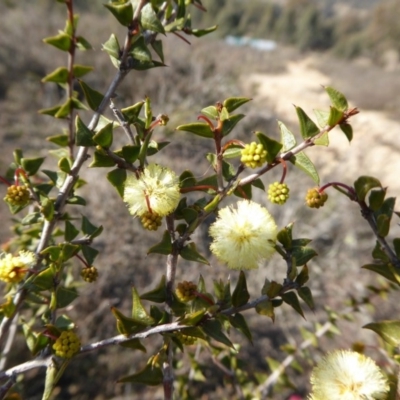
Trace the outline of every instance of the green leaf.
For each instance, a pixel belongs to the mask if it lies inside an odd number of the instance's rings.
[[[190,170],[186,170],[180,175],[179,179],[180,187],[182,188],[191,187],[195,185],[196,184],[196,180],[193,174]]]
[[[214,134],[210,127],[207,123],[190,123],[192,124],[187,124],[181,125],[176,128],[176,130],[184,131],[196,134],[196,135],[207,138],[213,138]]]
[[[136,373],[122,378],[117,381],[120,383],[134,383],[143,384],[149,386],[157,386],[162,384],[163,380],[163,374],[160,368],[152,365],[148,363],[145,368],[140,371]]]
[[[55,327],[59,330],[71,330],[75,328],[76,327],[74,323],[68,316],[63,314],[56,318]]]
[[[235,288],[232,294],[232,303],[234,307],[239,307],[243,305],[247,304],[248,301],[250,297],[250,295],[247,288],[247,284],[245,275],[243,271],[240,271],[239,278]]]
[[[234,128],[239,121],[245,117],[245,115],[243,114],[237,114],[235,115],[230,115],[230,117],[229,118],[224,120],[223,123],[222,131],[221,132],[224,137],[228,135]]]
[[[160,60],[164,63],[163,45],[162,41],[160,40],[155,40],[151,42],[151,45],[156,54],[159,56]]]
[[[89,167],[91,168],[95,167],[104,168],[113,167],[116,165],[116,161],[115,161],[109,156],[102,151],[96,150],[93,155],[93,160],[90,164]]]
[[[46,268],[46,269],[33,276],[32,281],[29,282],[33,284],[40,291],[49,290],[54,289],[54,284],[55,286],[54,279],[54,270],[51,268]],[[28,280],[27,283],[28,284]]]
[[[181,249],[180,253],[181,257],[185,259],[185,260],[198,262],[204,264],[209,265],[209,264],[208,260],[199,253],[194,242],[190,243]]]
[[[140,153],[141,147],[139,146],[127,145],[122,147],[122,156],[127,162],[134,163],[138,158]]]
[[[316,115],[318,125],[322,128],[325,128],[328,124],[329,117],[331,112],[323,110],[319,110],[315,109],[314,111],[315,117]]]
[[[82,245],[82,253],[86,261],[89,265],[93,265],[94,261],[97,256],[99,252],[99,251],[93,248],[88,245]]]
[[[252,100],[251,98],[237,97],[233,97],[224,100],[223,105],[227,110],[230,114],[232,112],[244,104]]]
[[[113,307],[112,306],[111,311],[116,319],[117,323],[117,329],[120,334],[127,336],[141,331],[146,328],[146,325],[141,324],[140,322],[133,318],[126,317],[126,316],[117,309]]]
[[[151,3],[147,3],[142,9],[141,12],[140,21],[142,26],[144,30],[148,30],[159,33],[165,34],[165,31],[163,26],[161,22],[158,18],[157,15],[153,9]]]
[[[48,198],[44,198],[41,203],[41,206],[40,211],[43,216],[47,221],[51,221],[53,219],[54,215],[54,200],[52,200]]]
[[[250,329],[249,329],[246,321],[242,314],[238,313],[234,315],[229,317],[229,320],[232,326],[239,330],[248,339],[251,344],[253,344],[252,335]]]
[[[79,233],[79,231],[70,221],[66,220],[65,222],[65,226],[64,237],[67,242],[69,242],[76,238]]]
[[[67,147],[69,143],[69,136],[66,134],[59,134],[61,135],[57,135],[51,136],[46,138],[46,140],[55,144],[62,147]]]
[[[65,33],[62,32],[57,35],[52,37],[48,37],[42,40],[44,42],[53,46],[63,51],[68,51],[70,50],[72,41],[71,42],[71,37]]]
[[[377,211],[382,207],[386,193],[386,188],[381,188],[377,190],[371,190],[368,201],[368,205],[371,210],[376,211]]]
[[[132,22],[133,18],[133,9],[132,5],[130,1],[129,1],[122,4],[114,4],[116,3],[108,4],[103,4],[113,15],[121,25],[126,26],[127,26]]]
[[[45,157],[40,157],[36,158],[33,158],[29,159],[25,158],[21,158],[21,165],[22,167],[29,176],[35,175],[38,171],[45,159]]]
[[[266,316],[272,319],[273,322],[275,319],[274,307],[272,301],[270,300],[264,300],[256,305],[255,309],[258,314]]]
[[[72,303],[78,296],[78,293],[76,289],[67,288],[60,286],[56,289],[56,294],[57,308],[62,308],[66,307]]]
[[[278,232],[277,239],[283,246],[286,250],[291,250],[292,246],[292,235],[293,223],[292,223],[281,229],[282,230]]]
[[[90,108],[94,111],[98,109],[104,98],[104,96],[99,92],[93,89],[83,81],[79,79],[78,80],[78,81],[84,93],[87,102]]]
[[[368,192],[372,189],[377,187],[382,188],[382,186],[379,180],[373,177],[367,176],[360,176],[354,183],[354,187],[356,191],[357,196],[360,201],[365,201],[365,198]]]
[[[261,132],[257,132],[255,133],[259,141],[267,152],[267,154],[266,158],[268,163],[272,163],[278,155],[282,149],[283,145],[277,141],[268,137],[262,133]]]
[[[300,125],[300,129],[302,137],[306,140],[307,139],[313,137],[319,133],[319,129],[317,126],[308,116],[301,108],[296,106],[296,111],[299,121]]]
[[[282,122],[278,121],[278,125],[280,130],[281,137],[281,141],[283,145],[282,152],[286,152],[292,149],[296,144],[296,140],[293,134]]]
[[[80,250],[80,246],[71,244],[69,243],[65,243],[60,245],[61,247],[60,261],[64,262],[70,259],[76,255],[79,251]]]
[[[381,237],[385,237],[389,234],[390,226],[390,218],[386,215],[382,214],[377,217],[377,227],[378,235]]]
[[[144,104],[144,100],[139,102],[133,105],[123,109],[121,109],[121,111],[125,119],[128,124],[131,124],[137,120],[139,116],[141,110]]]
[[[394,274],[394,271],[390,268],[390,264],[366,264],[361,267],[362,268],[374,272],[380,275],[381,275],[388,280],[397,284],[399,284],[400,280],[400,277],[396,277]]]
[[[58,164],[59,169],[63,172],[67,174],[70,172],[71,168],[70,159],[66,157],[63,157],[59,159]]]
[[[139,295],[137,291],[133,286],[132,288],[132,318],[139,322],[141,324],[147,326],[154,324],[154,320],[147,312],[144,308]]]
[[[309,275],[308,268],[306,264],[304,264],[300,272],[296,278],[295,282],[301,286],[303,286],[309,279]]]
[[[328,125],[332,127],[333,126],[337,125],[342,119],[344,114],[343,111],[341,111],[334,107],[330,107],[330,113],[328,121]]]
[[[295,258],[296,262],[296,266],[301,266],[305,264],[314,257],[318,255],[316,251],[310,247],[300,246],[302,247],[294,247],[291,254]]]
[[[115,34],[111,34],[110,38],[102,45],[102,49],[107,52],[110,56],[111,57],[117,60],[119,60],[120,54],[120,48],[118,40]]]
[[[143,36],[140,36],[131,46],[129,53],[132,57],[138,60],[146,62],[151,62],[152,58],[151,53],[147,47],[145,40]]]
[[[113,140],[113,122],[111,122],[98,131],[93,137],[93,141],[104,148],[108,148],[111,147]]]
[[[171,238],[167,230],[165,230],[161,242],[153,246],[148,250],[147,254],[150,254],[155,253],[160,254],[167,255],[172,253],[172,247]]]
[[[217,120],[219,116],[218,111],[216,106],[208,106],[210,107],[203,108],[201,111],[202,114],[211,119]]]
[[[77,36],[76,39],[76,45],[77,49],[82,50],[80,51],[92,50],[93,48],[91,44],[83,37],[81,36]]]
[[[281,295],[283,301],[288,304],[299,314],[304,318],[305,318],[300,304],[297,296],[295,292],[288,292]]]
[[[95,226],[91,223],[87,217],[83,216],[82,219],[82,223],[81,228],[83,233],[89,236],[90,236],[93,234],[94,234],[98,233],[99,229],[99,228]]]
[[[65,67],[59,67],[44,77],[44,78],[40,81],[45,82],[66,83],[68,79],[68,69]]]
[[[121,198],[123,197],[124,191],[124,186],[127,174],[125,169],[122,169],[118,168],[108,172],[106,176],[109,182],[115,187]]]
[[[49,246],[40,253],[42,255],[49,255],[51,261],[57,261],[59,258],[61,253],[61,249],[60,246]]]
[[[187,33],[191,34],[196,37],[201,37],[213,32],[217,29],[218,25],[216,25],[203,29],[190,29]]]
[[[320,181],[318,173],[314,165],[308,157],[304,152],[300,152],[290,158],[290,162],[291,162],[297,167],[307,173],[314,181],[318,186]]]
[[[164,303],[166,300],[166,279],[165,275],[163,275],[157,287],[141,295],[140,297],[142,300],[146,300],[158,303]]]
[[[206,308],[202,307],[201,309],[196,311],[189,314],[185,314],[184,319],[180,320],[180,324],[185,325],[194,326],[199,324],[203,319],[205,314],[206,314],[207,310]]]
[[[228,159],[237,158],[241,156],[242,146],[231,145],[231,146],[226,149],[223,154],[224,159]]]
[[[48,108],[39,110],[38,113],[43,115],[47,115],[51,116],[56,117],[61,108],[61,106],[59,105]]]
[[[353,129],[351,125],[346,123],[342,124],[339,124],[340,128],[345,135],[349,142],[351,142],[353,138]]]
[[[87,66],[79,64],[74,64],[73,67],[73,74],[75,78],[80,78],[85,75],[92,71],[93,71],[94,68],[91,66]]]
[[[370,323],[362,327],[371,330],[378,334],[383,340],[391,345],[391,346],[398,347],[400,343],[400,321],[392,320],[386,320],[374,323]]]
[[[234,348],[233,344],[232,343],[229,339],[222,331],[222,325],[220,321],[216,320],[208,320],[202,324],[202,328],[205,333],[209,336],[215,340],[224,344],[229,347]]]
[[[313,309],[314,311],[315,307],[312,294],[310,289],[307,287],[302,287],[298,289],[297,292],[300,297],[308,306],[312,311]]]
[[[399,258],[400,260],[400,238],[396,238],[394,239],[393,240],[393,245],[397,258]]]
[[[75,120],[76,136],[76,144],[79,146],[87,147],[94,146],[95,144],[93,140],[93,133],[92,131],[88,129],[79,116],[80,115],[77,115]]]
[[[342,93],[331,87],[327,86],[328,87],[324,87],[324,88],[328,94],[332,103],[334,107],[340,111],[345,112],[348,108],[348,103],[346,98]]]

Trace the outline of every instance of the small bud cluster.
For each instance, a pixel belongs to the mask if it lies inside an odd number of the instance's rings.
[[[257,168],[262,166],[266,161],[267,152],[264,148],[262,144],[257,144],[255,141],[250,144],[246,144],[244,149],[241,150],[241,162],[248,167],[253,168]]]
[[[177,332],[176,335],[177,337],[183,345],[187,345],[187,346],[195,344],[197,340],[197,337],[186,335],[185,334],[181,332]]]
[[[56,356],[69,359],[73,357],[77,353],[78,353],[81,345],[80,341],[78,337],[74,332],[70,331],[63,331],[57,339],[53,345],[53,349],[55,352]]]
[[[88,267],[86,267],[82,269],[80,274],[84,281],[91,283],[92,282],[96,281],[98,277],[98,271],[96,267],[92,266]]]
[[[306,200],[305,198],[307,205],[311,208],[318,208],[322,207],[327,200],[328,199],[328,195],[324,192],[321,193],[318,188],[311,188],[313,189],[309,189],[306,195]]]
[[[178,283],[175,292],[178,299],[183,302],[188,302],[192,300],[196,297],[197,285],[192,282],[185,281]]]
[[[273,182],[275,183],[270,184],[268,190],[268,199],[273,203],[277,204],[282,205],[286,202],[289,197],[289,193],[290,191],[288,187],[285,183]]]
[[[144,228],[148,230],[153,231],[157,230],[160,225],[161,227],[162,221],[162,217],[161,217],[157,214],[153,212],[144,212],[140,217],[141,222]]]
[[[29,201],[30,195],[30,193],[27,186],[23,185],[20,186],[12,185],[8,187],[6,196],[4,197],[4,201],[8,203],[13,206],[22,206],[26,205]]]

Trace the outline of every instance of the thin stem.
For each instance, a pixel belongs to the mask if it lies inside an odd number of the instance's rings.
[[[167,356],[167,360],[165,360],[162,367],[163,375],[164,400],[172,400],[173,398],[174,384],[173,386],[174,381],[173,368],[173,350],[172,346],[173,344],[171,340],[168,345]]]
[[[287,165],[285,160],[284,159],[280,159],[280,161],[282,165],[283,168],[282,175],[280,182],[282,184],[284,182],[287,172]]]
[[[66,89],[67,93],[67,101],[72,101],[73,95],[73,86],[75,77],[74,76],[73,67],[75,58],[76,42],[74,22],[73,0],[67,0],[66,2],[69,23],[70,23],[72,31],[72,38],[70,47],[68,51],[68,60],[67,64],[68,74]],[[68,122],[69,140],[68,142],[70,157],[72,160],[74,157],[75,140],[74,127],[74,108],[70,107]]]
[[[130,126],[122,114],[117,108],[114,104],[112,100],[110,100],[110,108],[112,111],[118,122],[124,131],[128,138],[132,143],[133,144],[135,144],[135,141],[133,133]]]

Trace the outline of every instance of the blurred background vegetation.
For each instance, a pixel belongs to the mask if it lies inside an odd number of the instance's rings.
[[[173,130],[177,125],[194,121],[201,108],[233,96],[256,96],[257,88],[244,89],[243,82],[250,73],[279,74],[286,72],[288,64],[312,56],[314,67],[331,78],[333,86],[344,92],[357,107],[383,112],[395,121],[400,121],[400,78],[399,74],[400,36],[400,3],[396,0],[295,0],[279,1],[257,0],[203,0],[207,14],[194,9],[192,17],[194,27],[205,27],[218,24],[219,28],[211,38],[197,39],[189,37],[190,47],[174,35],[165,39],[166,67],[143,72],[132,72],[118,91],[117,106],[123,108],[150,96],[154,114],[167,113],[171,118],[168,128],[156,133],[173,141],[161,154],[158,162],[168,165],[179,173],[196,165],[196,174],[206,174],[209,167],[203,156],[210,144],[206,140],[189,137]],[[297,227],[297,236],[311,237],[320,257],[310,264],[313,291],[318,305],[314,314],[307,312],[307,321],[300,323],[299,317],[286,307],[280,308],[275,324],[251,312],[246,313],[254,332],[254,346],[244,344],[241,355],[250,370],[269,372],[266,356],[281,360],[286,356],[278,347],[302,342],[299,325],[311,330],[313,322],[326,320],[327,316],[323,306],[342,307],[346,298],[365,295],[365,286],[377,280],[364,271],[360,279],[359,267],[369,261],[374,241],[357,212],[337,216],[337,209],[348,208],[348,202],[333,193],[331,203],[319,214],[304,208],[303,192],[312,184],[308,178],[295,171],[287,177],[293,194],[288,207],[269,206],[280,227],[295,220],[308,222]],[[65,55],[41,42],[44,37],[53,35],[64,26],[65,15],[63,5],[53,0],[1,0],[0,5],[0,170],[3,175],[12,159],[12,150],[20,146],[28,157],[44,156],[54,147],[44,139],[62,132],[66,122],[39,115],[37,111],[63,101],[64,92],[54,85],[41,83],[41,78],[57,67],[66,65]],[[84,343],[116,335],[115,322],[109,311],[110,305],[129,311],[131,299],[130,289],[133,284],[142,292],[155,286],[155,279],[164,273],[164,257],[146,256],[146,250],[159,239],[157,233],[143,232],[137,221],[133,221],[115,192],[106,181],[104,171],[84,169],[81,176],[90,183],[83,191],[90,204],[85,211],[94,224],[105,226],[104,234],[94,244],[102,252],[96,264],[101,273],[97,284],[83,285],[78,307],[66,311],[79,322],[78,331]],[[114,384],[116,379],[143,366],[145,356],[117,348],[109,348],[74,360],[60,383],[57,399],[162,399],[159,391]],[[123,39],[124,31],[102,7],[103,1],[75,0],[76,10],[82,16],[78,30],[97,50],[78,54],[77,62],[94,66],[96,71],[88,76],[88,83],[99,91],[105,91],[116,71],[100,48],[113,32]],[[254,140],[251,131],[260,130],[272,136],[278,133],[276,119],[281,118],[272,103],[251,103],[243,108],[248,115],[233,134],[237,138],[248,141]],[[234,398],[233,389],[224,379],[222,372],[215,371],[205,357],[204,370],[207,382],[193,382],[191,395],[197,399]],[[210,258],[213,266],[208,267],[182,262],[180,279],[197,280],[199,273],[215,279],[226,278],[228,271]],[[275,399],[284,399],[295,387],[301,393],[307,393],[309,360],[304,356],[299,362],[304,371],[290,369],[288,377],[294,385],[270,396]],[[224,39],[227,35],[276,41],[277,45],[273,51],[265,52],[250,48],[228,45]],[[28,384],[20,387],[22,399],[40,400],[44,371],[32,371],[24,378]],[[5,205],[0,203],[0,242],[5,244],[12,234],[8,228],[12,221]],[[348,348],[358,333],[350,323],[339,322],[346,335],[334,343]],[[29,358],[28,351],[21,337],[9,367]],[[255,297],[266,275],[264,269],[247,276]],[[285,267],[276,258],[267,270],[269,278],[282,279]],[[194,237],[205,255],[209,257],[207,231],[205,226]],[[388,303],[376,301],[382,319],[398,310]],[[320,342],[323,351],[334,346],[327,337]],[[47,168],[55,167],[56,159],[47,158]],[[289,104],[293,101],[283,93],[275,93]],[[233,335],[233,341],[244,343],[243,337]],[[82,112],[81,116],[87,123],[91,114]],[[271,182],[279,178],[280,171],[270,177]],[[324,165],[323,148],[318,163]],[[259,192],[258,197],[265,203],[264,194]],[[321,82],[313,82],[317,91]],[[154,337],[153,346],[161,344]]]

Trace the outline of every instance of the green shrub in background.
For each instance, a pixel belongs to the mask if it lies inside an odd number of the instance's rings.
[[[292,193],[284,181],[288,173],[307,173],[316,184],[303,192],[305,206],[318,209],[329,201],[327,192],[336,189],[357,206],[376,238],[371,262],[363,267],[384,277],[390,284],[370,288],[371,295],[385,294],[399,286],[400,238],[388,240],[395,201],[376,178],[362,175],[352,185],[340,181],[320,183],[317,170],[305,152],[309,147],[320,146],[320,152],[329,144],[329,132],[336,127],[351,141],[353,137],[351,121],[359,110],[349,107],[344,95],[331,87],[324,88],[332,103],[328,110],[315,110],[315,122],[299,107],[295,108],[299,122],[299,134],[295,135],[279,121],[280,141],[258,131],[245,143],[229,136],[244,117],[238,110],[251,99],[240,97],[229,97],[202,109],[196,121],[179,125],[176,130],[200,137],[213,144],[214,151],[204,155],[210,164],[209,174],[200,177],[196,170],[172,170],[158,162],[159,153],[169,144],[158,137],[158,130],[170,121],[166,114],[154,115],[150,98],[139,99],[133,104],[119,104],[117,93],[127,74],[136,71],[139,86],[141,71],[165,66],[161,36],[175,34],[185,41],[192,36],[201,37],[217,28],[196,29],[192,26],[190,12],[206,11],[199,0],[161,1],[111,1],[104,6],[127,31],[123,41],[112,33],[101,49],[117,70],[105,94],[88,84],[87,77],[93,70],[92,66],[77,63],[78,51],[92,50],[90,43],[79,34],[79,17],[75,14],[73,0],[63,0],[68,16],[64,29],[43,41],[68,55],[67,65],[58,67],[44,77],[43,82],[57,83],[66,93],[63,103],[41,110],[42,115],[65,120],[65,132],[47,138],[56,148],[57,168],[43,168],[44,158],[28,158],[21,149],[16,149],[10,168],[1,175],[5,199],[14,218],[13,236],[5,245],[0,261],[0,279],[6,283],[1,311],[0,342],[2,346],[0,397],[14,396],[14,387],[29,370],[41,368],[46,370],[42,399],[49,399],[72,359],[101,351],[105,347],[120,345],[127,348],[126,353],[143,351],[144,367],[125,372],[118,382],[122,384],[140,384],[162,387],[163,398],[197,398],[192,391],[193,382],[208,383],[197,354],[205,350],[215,365],[225,376],[237,398],[257,399],[291,386],[284,369],[299,357],[312,361],[304,351],[323,335],[335,332],[337,318],[349,315],[362,304],[368,304],[370,298],[354,299],[348,309],[328,312],[327,322],[306,333],[304,342],[297,348],[286,347],[287,358],[280,364],[268,359],[272,374],[244,367],[239,347],[231,341],[230,332],[235,330],[253,342],[252,327],[246,321],[246,310],[275,321],[278,307],[291,307],[304,318],[303,306],[312,310],[316,307],[308,282],[312,277],[307,264],[317,255],[308,238],[296,238],[291,221],[280,228],[267,208],[269,201],[289,208]],[[94,245],[104,229],[85,215],[86,199],[80,195],[80,188],[85,185],[96,191],[96,182],[85,182],[81,169],[88,164],[92,168],[103,168],[111,189],[120,195],[119,207],[128,207],[134,224],[140,223],[145,230],[155,231],[158,238],[146,253],[165,255],[165,274],[148,292],[137,286],[131,289],[132,309],[128,316],[116,307],[111,308],[118,335],[99,341],[80,343],[79,332],[84,321],[73,321],[68,315],[68,306],[79,303],[79,288],[83,281],[94,286],[101,271],[99,252]],[[397,359],[394,349],[399,343],[399,320],[370,323],[364,327],[375,331],[385,342],[381,350],[386,351],[388,363],[382,371],[369,358],[354,352],[333,353],[324,359],[311,375],[312,399],[333,398],[397,398]],[[208,264],[210,258],[200,253],[195,232],[212,217],[216,219],[209,228],[210,250],[217,260],[229,268],[233,278],[215,279],[211,288],[200,274],[189,281],[183,280],[179,260]],[[275,254],[279,254],[285,275],[281,282],[265,276],[259,297],[251,298],[246,277]],[[33,359],[9,367],[7,357],[13,346],[16,331],[22,332]],[[281,179],[265,187],[265,177],[274,168],[282,169]],[[254,190],[266,191],[261,205],[252,198]],[[183,372],[183,354],[189,354],[190,373]],[[115,136],[122,131],[126,138],[124,145],[115,145]],[[154,346],[148,338],[154,336],[161,337],[161,344]],[[304,17],[317,23],[316,15],[308,10]],[[112,110],[112,119],[104,116],[107,106]],[[82,208],[80,213],[73,212],[73,205]],[[82,116],[92,113],[89,122]],[[355,351],[364,352],[361,343]],[[104,203],[105,208],[119,206]]]

